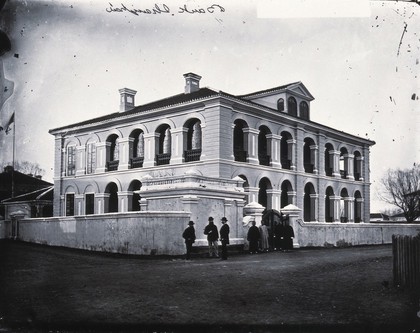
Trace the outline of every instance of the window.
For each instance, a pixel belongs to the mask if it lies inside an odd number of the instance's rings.
[[[86,194],[85,199],[85,214],[87,215],[94,214],[94,194],[92,193],[88,194]]]
[[[94,173],[96,166],[96,148],[95,143],[88,143],[86,149],[86,173],[89,174]]]
[[[74,198],[74,194],[66,194],[66,201],[65,199],[66,207],[66,216],[74,216],[74,205],[75,203]]]
[[[284,110],[284,100],[285,99],[281,98],[277,101],[277,110],[281,112],[285,111]]]
[[[76,165],[75,157],[76,151],[76,147],[74,146],[70,146],[68,147],[67,148],[67,176],[75,175]]]
[[[289,97],[288,100],[288,113],[293,116],[297,116],[297,103],[295,98],[293,97]]]
[[[309,108],[308,104],[304,101],[303,100],[300,104],[300,118],[307,120],[309,120]]]

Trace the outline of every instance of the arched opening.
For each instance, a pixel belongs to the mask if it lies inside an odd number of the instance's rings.
[[[141,198],[139,192],[141,188],[142,183],[138,180],[133,180],[130,184],[128,188],[128,191],[133,193],[131,203],[131,208],[129,205],[129,211],[140,211],[140,200]]]
[[[289,114],[293,116],[297,116],[297,103],[295,98],[293,97],[289,97],[288,100],[288,114]]]
[[[340,193],[340,222],[344,223],[349,222],[349,198],[348,192],[346,188],[343,188]]]
[[[284,100],[285,99],[281,98],[277,101],[277,110],[281,112],[284,112]]]
[[[281,189],[281,208],[283,208],[288,205],[293,203],[292,197],[293,193],[293,189],[291,184],[290,181],[286,180],[282,182]]]
[[[163,124],[157,128],[156,132],[158,135],[158,146],[156,158],[156,164],[159,165],[165,165],[170,163],[171,153],[171,135],[170,126],[166,124]]]
[[[119,160],[119,150],[118,139],[118,135],[114,134],[112,134],[107,138],[106,142],[108,143],[107,148],[107,171],[113,171],[118,170]]]
[[[246,162],[247,160],[248,153],[247,152],[247,137],[245,134],[244,129],[248,128],[248,126],[246,122],[242,120],[236,120],[234,123],[235,127],[234,128],[233,145],[234,151],[234,157],[235,161],[242,162]]]
[[[258,199],[258,203],[268,209],[271,209],[271,196],[268,195],[267,190],[272,189],[271,183],[269,179],[265,177],[260,180],[259,185]]]
[[[310,222],[311,221],[316,221],[315,211],[316,209],[316,196],[315,189],[312,183],[308,183],[305,185],[304,192],[304,221]]]
[[[108,199],[108,205],[104,206],[108,208],[106,212],[104,213],[109,213],[118,212],[118,188],[117,186],[113,181],[106,186],[105,193],[109,194]]]
[[[258,143],[258,152],[259,164],[262,165],[269,166],[270,162],[270,155],[269,146],[268,142],[267,135],[271,134],[270,130],[266,126],[262,126],[259,128]]]
[[[92,141],[90,141],[86,143],[86,172],[87,174],[91,174],[95,172],[96,166],[96,142]]]
[[[362,220],[362,204],[363,200],[360,191],[357,190],[355,193],[354,212],[355,221],[356,223],[360,223]]]
[[[362,160],[363,160],[360,152],[359,151],[355,151],[354,154],[354,162],[353,160],[354,166],[354,177],[356,181],[357,181],[361,180],[363,176],[362,173]]]
[[[145,153],[144,138],[144,134],[142,130],[138,129],[136,129],[130,134],[130,138],[134,139],[133,140],[132,149],[130,149],[130,158],[131,168],[138,168],[143,167],[144,157]]]
[[[314,140],[310,138],[305,138],[304,141],[303,158],[304,156],[304,169],[306,173],[314,173],[314,172],[316,168],[315,162],[316,164],[316,151],[315,147],[316,147]]]
[[[292,136],[289,132],[285,131],[281,132],[281,141],[280,145],[281,155],[281,164],[283,169],[289,169],[290,171],[292,164],[293,140]]]
[[[334,155],[334,150],[333,146],[329,143],[328,142],[325,146],[325,153],[324,157],[325,165],[325,172],[327,176],[331,176],[333,175]]]
[[[309,107],[307,103],[308,102],[302,101],[299,106],[300,116],[300,118],[307,120],[309,120]]]
[[[325,200],[325,221],[328,222],[333,222],[334,220],[334,205],[331,201],[333,196],[334,196],[334,192],[332,188],[333,187],[327,187],[326,191]]]
[[[339,162],[340,170],[340,174],[341,178],[346,179],[348,174],[348,152],[346,148],[342,147],[340,150],[340,158]]]
[[[201,122],[197,119],[191,119],[184,125],[188,129],[187,134],[187,140],[186,149],[184,153],[184,158],[185,162],[199,161],[201,156],[202,148],[202,137]]]

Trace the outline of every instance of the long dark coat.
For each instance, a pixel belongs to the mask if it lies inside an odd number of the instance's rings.
[[[196,238],[195,232],[195,228],[192,226],[188,226],[184,231],[182,235],[182,236],[185,240],[185,243],[189,242],[194,243]]]
[[[284,227],[284,247],[286,250],[290,250],[293,249],[293,242],[294,232],[292,226],[289,225]]]
[[[204,234],[208,236],[207,237],[208,241],[216,241],[219,239],[219,235],[218,231],[217,226],[212,223],[210,223],[205,227],[204,232]]]

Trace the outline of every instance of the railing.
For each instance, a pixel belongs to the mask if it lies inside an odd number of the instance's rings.
[[[118,170],[119,160],[115,160],[113,161],[108,161],[107,164],[107,171],[114,171]]]
[[[238,149],[235,149],[234,152],[235,161],[242,162],[247,162],[247,151],[242,150]]]
[[[162,154],[157,154],[156,157],[156,164],[159,165],[164,165],[169,164],[171,156],[171,154],[169,153],[166,153]]]
[[[131,168],[139,168],[143,167],[144,157],[136,157],[132,158],[130,162],[131,166]]]
[[[285,158],[281,158],[281,164],[283,169],[291,169],[291,161]]]
[[[264,154],[259,154],[259,163],[260,165],[269,166],[270,162],[270,156],[268,156]]]
[[[306,173],[314,173],[314,165],[309,163],[305,163],[304,165],[304,169]]]
[[[188,162],[199,161],[201,156],[201,149],[190,149],[192,150],[187,150],[184,152],[184,156],[185,162]]]
[[[392,238],[393,260],[393,274],[394,284],[403,287],[416,288],[420,287],[420,235],[414,237],[410,236],[393,235]]]

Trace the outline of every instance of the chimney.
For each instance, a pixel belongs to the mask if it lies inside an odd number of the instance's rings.
[[[134,98],[137,91],[127,88],[121,88],[123,89],[119,89],[120,97],[120,112],[123,112],[128,111],[134,108]]]
[[[194,92],[199,90],[200,89],[199,84],[199,82],[201,78],[202,77],[198,75],[190,72],[183,75],[185,79],[185,92],[186,94]]]

